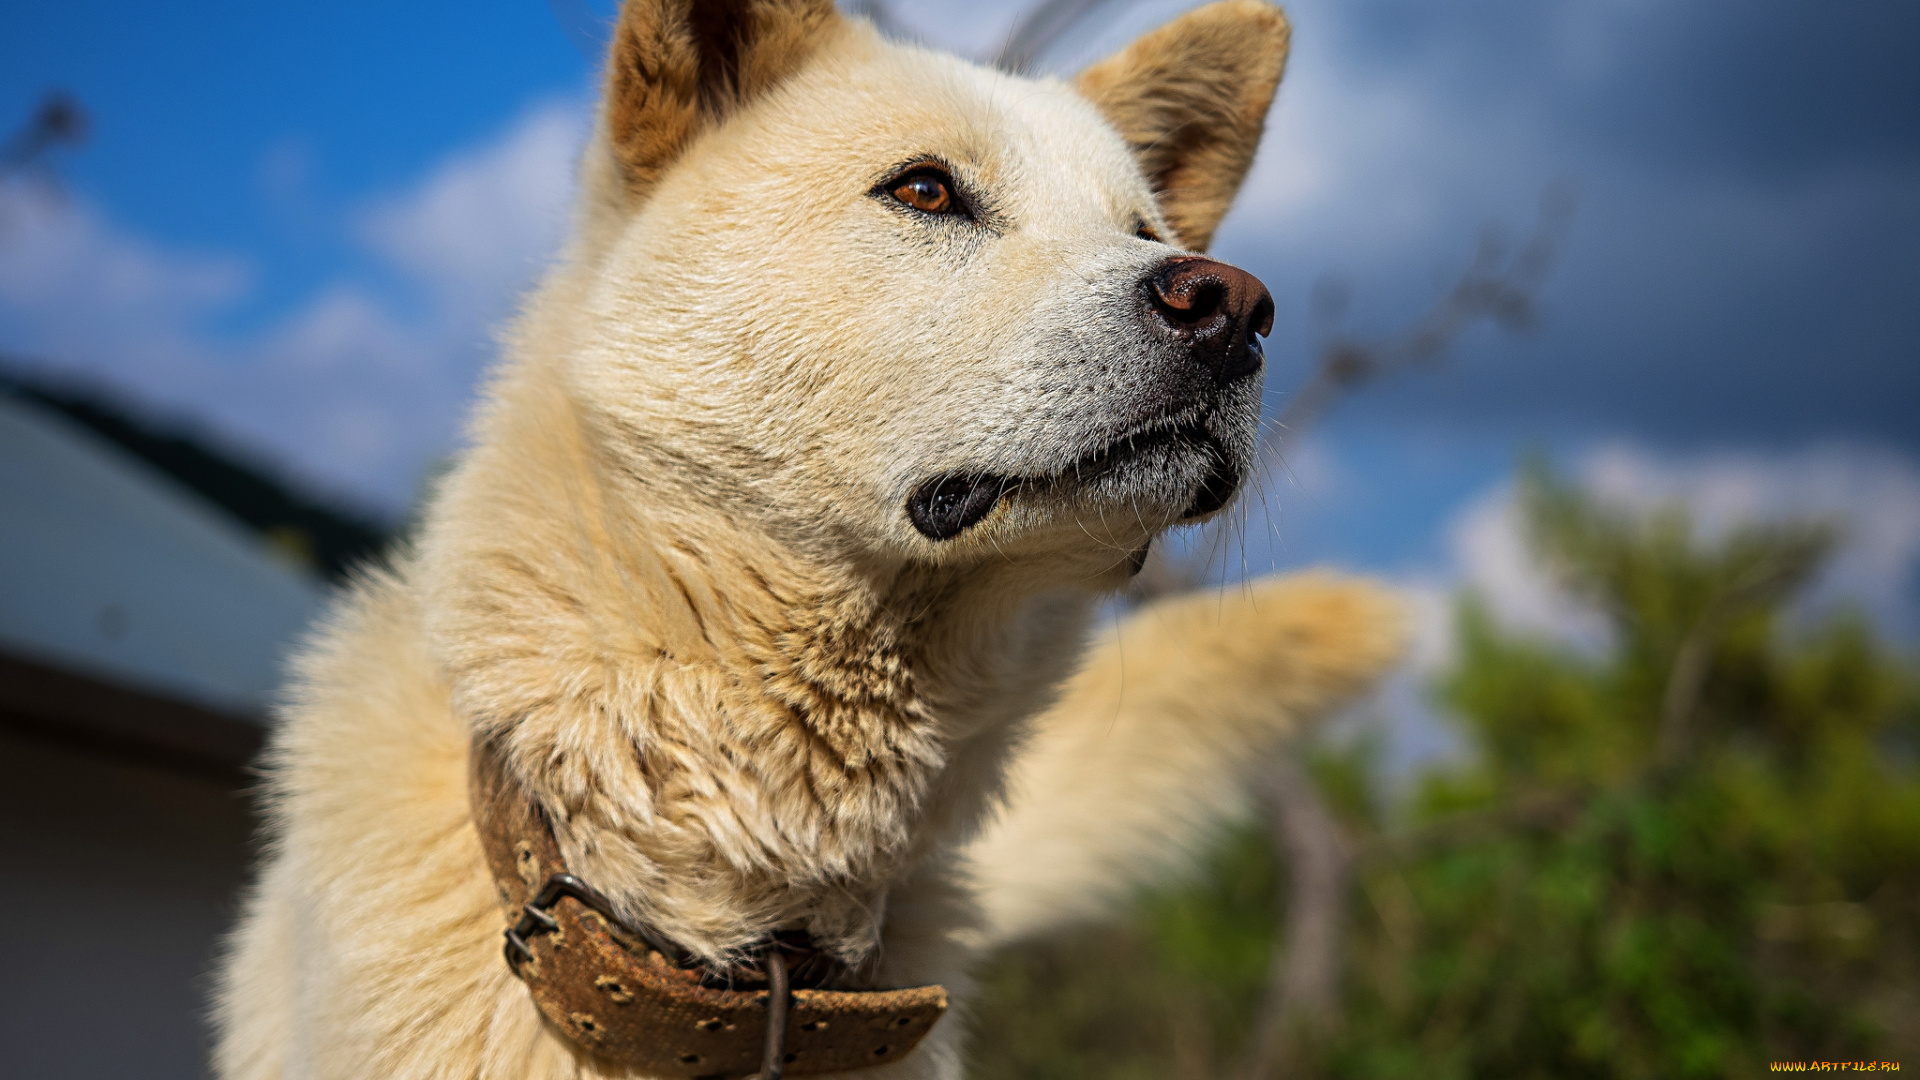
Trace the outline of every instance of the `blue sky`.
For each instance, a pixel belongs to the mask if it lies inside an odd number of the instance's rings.
[[[1215,250],[1261,274],[1280,304],[1269,387],[1276,403],[1299,381],[1321,336],[1308,302],[1321,282],[1340,281],[1351,295],[1343,327],[1362,336],[1404,326],[1459,269],[1489,222],[1524,233],[1547,186],[1569,184],[1578,206],[1532,333],[1472,332],[1435,368],[1362,390],[1340,404],[1254,505],[1241,557],[1250,570],[1335,560],[1441,588],[1465,578],[1506,597],[1517,618],[1554,616],[1498,539],[1502,483],[1519,453],[1537,446],[1626,499],[1688,498],[1723,515],[1817,513],[1846,517],[1858,538],[1834,580],[1905,634],[1913,632],[1920,539],[1920,52],[1920,7],[1888,0],[1834,0],[1817,8],[1771,0],[1299,0],[1293,61],[1259,163]],[[95,118],[91,143],[60,158],[61,195],[17,182],[0,189],[0,353],[108,385],[339,493],[397,516],[425,469],[451,451],[495,329],[558,239],[594,71],[544,2],[289,5],[89,3],[14,2],[0,12],[0,123],[23,117],[50,86],[73,91]],[[907,28],[933,42],[980,55],[1002,41],[1022,5],[1002,0],[894,5]],[[1113,48],[1186,5],[1116,1],[1045,60],[1061,72]]]
[[[8,5],[0,24],[0,118],[23,118],[46,88],[64,87],[79,97],[95,118],[93,144],[64,164],[76,187],[127,227],[168,247],[239,252],[257,261],[261,277],[256,310],[268,314],[352,263],[353,252],[324,215],[367,194],[404,188],[452,150],[492,138],[532,100],[581,94],[589,71],[543,3],[276,5],[228,1],[154,5],[109,1],[97,4],[21,3]],[[302,209],[321,220],[302,222]]]

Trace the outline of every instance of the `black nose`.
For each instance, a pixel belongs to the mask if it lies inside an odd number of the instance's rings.
[[[1256,277],[1233,266],[1198,256],[1183,256],[1168,260],[1145,280],[1149,322],[1188,351],[1195,361],[1209,369],[1220,387],[1258,370],[1265,359],[1258,338],[1270,333],[1275,308],[1268,290]]]

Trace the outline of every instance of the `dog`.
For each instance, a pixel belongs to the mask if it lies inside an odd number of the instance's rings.
[[[1067,81],[1010,75],[892,40],[822,0],[626,0],[615,30],[570,242],[509,331],[462,458],[438,487],[410,544],[346,588],[302,652],[265,760],[263,860],[217,977],[215,1071],[223,1078],[739,1076],[751,1072],[852,1073],[875,1080],[961,1076],[970,967],[996,947],[1100,912],[1130,889],[1177,871],[1213,825],[1240,810],[1246,763],[1361,692],[1398,655],[1399,612],[1384,589],[1320,572],[1153,603],[1097,633],[1102,599],[1130,579],[1160,532],[1222,514],[1254,467],[1271,297],[1252,275],[1202,256],[1252,161],[1289,49],[1286,19],[1259,0],[1228,0],[1195,10]],[[657,1006],[633,1038],[614,1028]]]

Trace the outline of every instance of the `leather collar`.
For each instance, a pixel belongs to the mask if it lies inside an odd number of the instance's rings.
[[[795,1075],[846,1071],[898,1061],[918,1044],[948,1008],[946,992],[940,985],[884,990],[824,989],[841,972],[802,935],[776,934],[751,957],[722,971],[711,970],[651,930],[622,923],[604,896],[568,871],[545,812],[512,774],[496,744],[476,738],[471,748],[469,794],[472,815],[511,927],[507,931],[506,960],[548,1020],[582,1052],[651,1076],[714,1080],[751,1076],[777,1080],[783,1071]]]

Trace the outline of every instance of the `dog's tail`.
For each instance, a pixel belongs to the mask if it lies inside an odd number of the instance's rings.
[[[1013,762],[1005,811],[972,845],[969,854],[986,915],[988,944],[1003,943],[1099,913],[1135,887],[1183,869],[1218,824],[1246,810],[1245,777],[1285,738],[1350,701],[1398,658],[1403,644],[1402,613],[1396,599],[1380,586],[1321,572],[1262,581],[1151,603],[1106,633]]]

